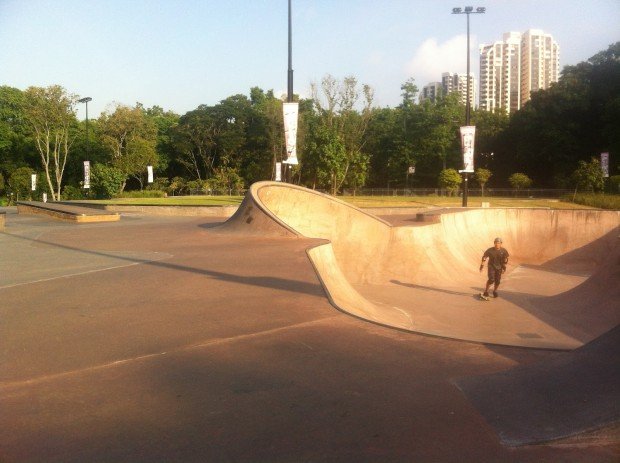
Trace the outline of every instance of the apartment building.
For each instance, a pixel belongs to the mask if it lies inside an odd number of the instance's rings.
[[[429,100],[434,103],[438,97],[442,95],[442,82],[431,82],[422,88],[419,98],[420,103],[425,102],[423,101]]]
[[[461,74],[446,72],[442,74],[442,87],[445,95],[455,92],[459,93],[459,101],[465,106],[467,99],[467,74],[465,73]],[[476,90],[477,86],[475,77],[470,72],[469,86],[470,94],[469,92],[470,107],[475,109],[476,95]]]
[[[510,32],[504,34],[502,40],[489,45],[480,45],[480,108],[490,111],[500,108],[509,113],[517,111],[530,97],[531,92],[549,87],[552,83],[557,81],[559,76],[559,47],[550,34],[545,34],[541,31],[532,29],[524,33]]]

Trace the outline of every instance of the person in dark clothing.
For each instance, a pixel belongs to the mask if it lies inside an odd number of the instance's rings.
[[[492,284],[494,285],[493,293],[493,297],[498,297],[497,290],[500,284],[501,276],[506,270],[506,266],[508,262],[509,254],[507,250],[502,247],[502,239],[498,237],[494,241],[494,246],[486,250],[482,257],[482,261],[480,267],[480,273],[483,270],[485,261],[489,258],[488,267],[488,278],[483,296],[488,298],[489,294],[489,289]]]

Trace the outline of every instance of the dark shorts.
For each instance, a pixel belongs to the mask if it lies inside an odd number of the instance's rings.
[[[494,283],[499,286],[501,279],[502,271],[500,268],[499,270],[494,268],[493,266],[489,265],[488,268],[488,283]]]

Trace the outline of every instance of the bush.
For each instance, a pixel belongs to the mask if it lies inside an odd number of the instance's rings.
[[[610,176],[607,180],[606,191],[609,193],[616,194],[620,194],[620,175],[616,175],[614,176]]]
[[[599,159],[593,158],[588,164],[584,160],[579,161],[577,169],[573,173],[572,177],[578,190],[592,191],[602,191],[604,187],[604,178]]]
[[[165,177],[156,177],[154,180],[152,184],[147,185],[146,190],[158,190],[166,192],[168,189],[170,185],[170,181]]]
[[[67,200],[79,200],[87,198],[82,189],[71,185],[65,185],[62,192],[62,199]]]
[[[32,183],[31,176],[34,172],[30,167],[20,167],[12,172],[9,177],[8,186],[9,184],[9,191],[14,194],[13,200],[26,200],[32,197],[31,185]]]
[[[445,169],[440,172],[438,179],[438,186],[447,190],[450,196],[457,192],[462,182],[461,175],[454,169]]]
[[[91,188],[96,198],[101,199],[109,199],[118,195],[119,195],[123,184],[126,179],[126,175],[119,169],[101,164],[95,164],[91,170]]]
[[[586,206],[612,210],[620,210],[620,195],[610,195],[591,193],[579,193],[575,195],[565,195],[561,198],[563,201],[572,202]]]
[[[125,191],[121,193],[119,197],[124,198],[162,198],[167,196],[166,191],[156,190],[132,190],[130,191]]]
[[[0,171],[0,193],[1,195],[4,191],[5,187],[5,181],[4,177]]]
[[[515,173],[510,176],[508,180],[512,187],[518,190],[524,188],[528,188],[532,185],[533,181],[525,174],[521,173]]]

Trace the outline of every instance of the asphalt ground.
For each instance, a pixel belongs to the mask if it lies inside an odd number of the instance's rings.
[[[120,222],[75,225],[34,216],[19,216],[8,210],[5,233],[0,235],[0,462],[186,462],[225,461],[462,462],[619,461],[620,448],[613,434],[543,445],[514,447],[504,445],[493,427],[457,387],[454,381],[498,373],[552,359],[556,352],[462,342],[403,332],[362,321],[331,307],[304,251],[313,240],[232,236],[217,232],[218,218],[152,217],[124,214]]]

